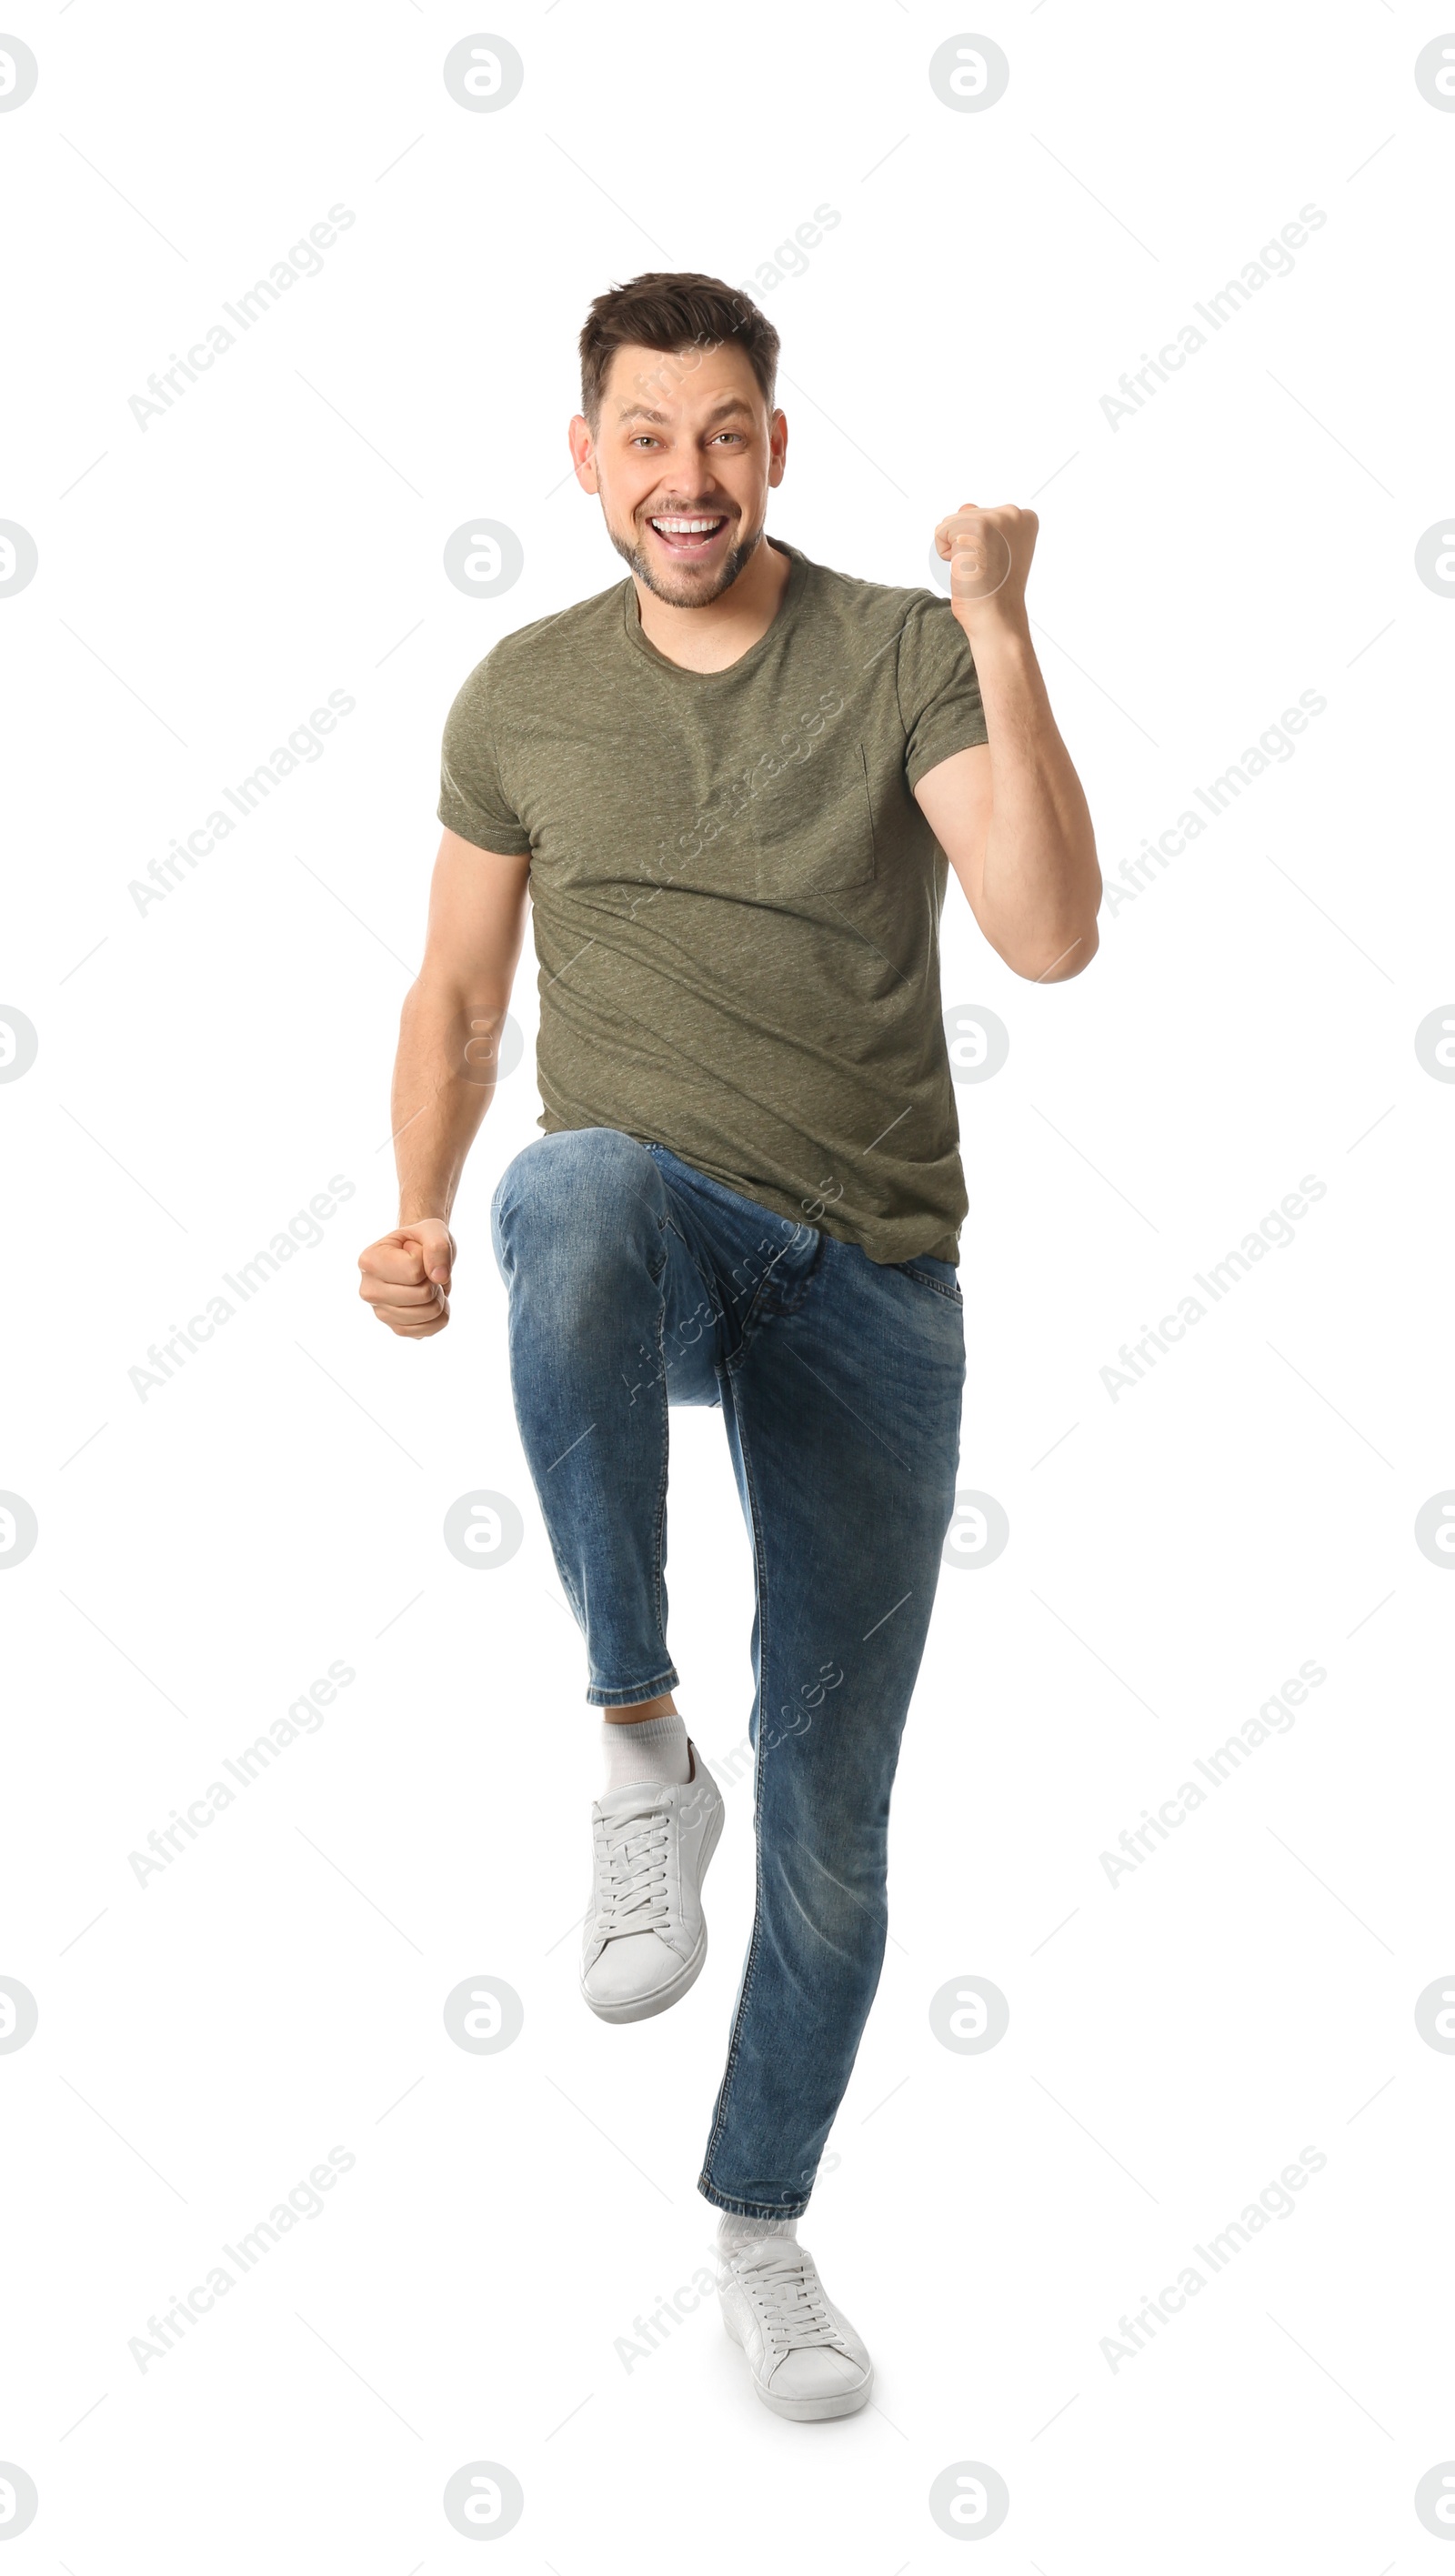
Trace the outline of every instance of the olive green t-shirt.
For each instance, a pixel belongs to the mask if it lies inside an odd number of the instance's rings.
[[[857,580],[773,539],[791,573],[768,631],[728,669],[702,674],[674,664],[643,635],[632,579],[504,637],[464,682],[445,723],[439,819],[481,851],[529,856],[541,1008],[537,1073],[547,1131],[607,1126],[665,1146],[695,1168],[777,1213],[816,1226],[886,1264],[924,1254],[955,1261],[966,1203],[940,998],[938,926],[948,866],[910,790],[929,769],[988,738],[972,654],[948,601],[929,591]]]

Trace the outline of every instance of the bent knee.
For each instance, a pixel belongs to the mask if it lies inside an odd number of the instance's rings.
[[[665,1212],[660,1176],[647,1149],[631,1137],[611,1128],[557,1130],[533,1141],[505,1168],[491,1208],[497,1256],[508,1271],[512,1258],[566,1242],[585,1260],[608,1261],[628,1251],[643,1229],[655,1240]]]

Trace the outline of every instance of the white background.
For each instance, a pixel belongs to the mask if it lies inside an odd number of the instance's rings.
[[[72,0],[10,23],[41,65],[35,96],[0,120],[11,396],[0,514],[32,533],[40,569],[1,609],[12,861],[3,999],[39,1031],[35,1066],[1,1093],[10,1238],[3,1484],[38,1515],[38,1545],[4,1572],[9,1711],[1,1968],[37,1998],[36,2036],[3,2058],[8,2347],[0,2447],[40,2492],[15,2569],[440,2571],[478,2563],[440,2498],[463,2462],[505,2463],[526,2497],[497,2561],[529,2571],[824,2562],[866,2576],[961,2563],[927,2496],[953,2462],[989,2462],[1012,2498],[982,2562],[1009,2570],[1441,2567],[1413,2488],[1455,2449],[1448,2350],[1453,2060],[1418,2036],[1415,1997],[1451,1972],[1449,1579],[1414,1543],[1417,1508],[1451,1486],[1449,1087],[1420,1068],[1413,1032],[1455,992],[1445,779],[1453,606],[1416,577],[1415,545],[1449,507],[1449,175],[1455,124],[1416,90],[1414,58],[1446,22],[1385,0],[1199,12],[1042,0],[966,21],[916,4],[622,15],[563,0],[485,20],[526,66],[508,109],[465,113],[441,80],[446,50],[483,23],[414,0],[221,12]],[[963,499],[1031,503],[1043,522],[1030,599],[1055,708],[1090,797],[1108,881],[1308,689],[1328,708],[1204,836],[1113,915],[1083,979],[1036,990],[1001,967],[951,888],[944,997],[1004,1019],[1005,1070],[963,1090],[969,1379],[961,1476],[1010,1515],[1004,1555],[945,1573],[895,1796],[889,1964],[803,2235],[877,2357],[876,2405],[840,2425],[791,2427],[761,2408],[709,2302],[629,2369],[617,2343],[706,2261],[713,2216],[694,2188],[750,1914],[750,1783],[740,1774],[709,1892],[712,1956],[686,2004],[634,2030],[596,2025],[574,1986],[597,1731],[511,1416],[487,1209],[496,1174],[535,1130],[530,1056],[499,1092],[458,1203],[459,1286],[447,1335],[400,1346],[355,1301],[357,1249],[393,1220],[386,1091],[398,1009],[420,948],[444,710],[496,638],[620,577],[594,502],[566,478],[576,335],[592,295],[646,267],[698,267],[744,285],[820,203],[842,219],[761,301],[781,331],[791,458],[768,524],[817,560],[884,582],[923,582],[933,523]],[[675,1419],[670,1578],[683,1707],[710,1762],[742,1742],[750,1695],[748,1562],[718,1416]],[[143,1886],[127,1860],[338,1658],[357,1673],[315,1731]],[[357,701],[316,760],[144,913],[127,890],[335,689]],[[1309,1659],[1328,1678],[1207,1805],[1114,1886],[1099,1858]],[[324,2204],[145,2371],[127,2347],[336,2144],[356,2159]],[[127,401],[338,203],[357,220],[275,309],[145,429]],[[1099,1372],[1310,1173],[1327,1193],[1177,1348],[1113,1401]],[[337,1174],[355,1195],[247,1306],[143,1402],[127,1373]],[[1328,220],[1182,372],[1113,428],[1100,401],[1309,203]],[[1100,2346],[1307,2145],[1325,2168],[1133,2361]],[[955,114],[930,89],[930,53],[967,26],[996,38],[1012,76],[993,110]],[[447,1506],[481,1487],[517,1500],[527,1535],[509,1565],[468,1571],[442,1545]],[[449,586],[441,549],[473,512],[518,533],[523,577],[486,602]],[[928,2000],[968,1973],[1009,1997],[1009,2034],[979,2057],[939,2044]],[[515,1987],[525,2029],[496,2056],[452,2044],[442,2000],[480,1974]]]

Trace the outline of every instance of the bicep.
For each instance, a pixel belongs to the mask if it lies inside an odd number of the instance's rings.
[[[986,846],[992,811],[991,761],[988,744],[980,744],[956,752],[926,771],[912,791],[976,915],[980,917]]]
[[[431,881],[427,943],[421,978],[506,1004],[524,937],[530,855],[509,856],[482,849],[447,828],[443,833]]]

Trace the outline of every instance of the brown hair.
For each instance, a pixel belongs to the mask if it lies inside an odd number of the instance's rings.
[[[769,410],[773,407],[780,337],[773,325],[747,297],[715,278],[693,272],[647,272],[601,294],[593,302],[579,338],[583,411],[593,436],[597,434],[608,371],[616,349],[630,343],[672,354],[693,345],[702,350],[736,340],[744,349]]]

